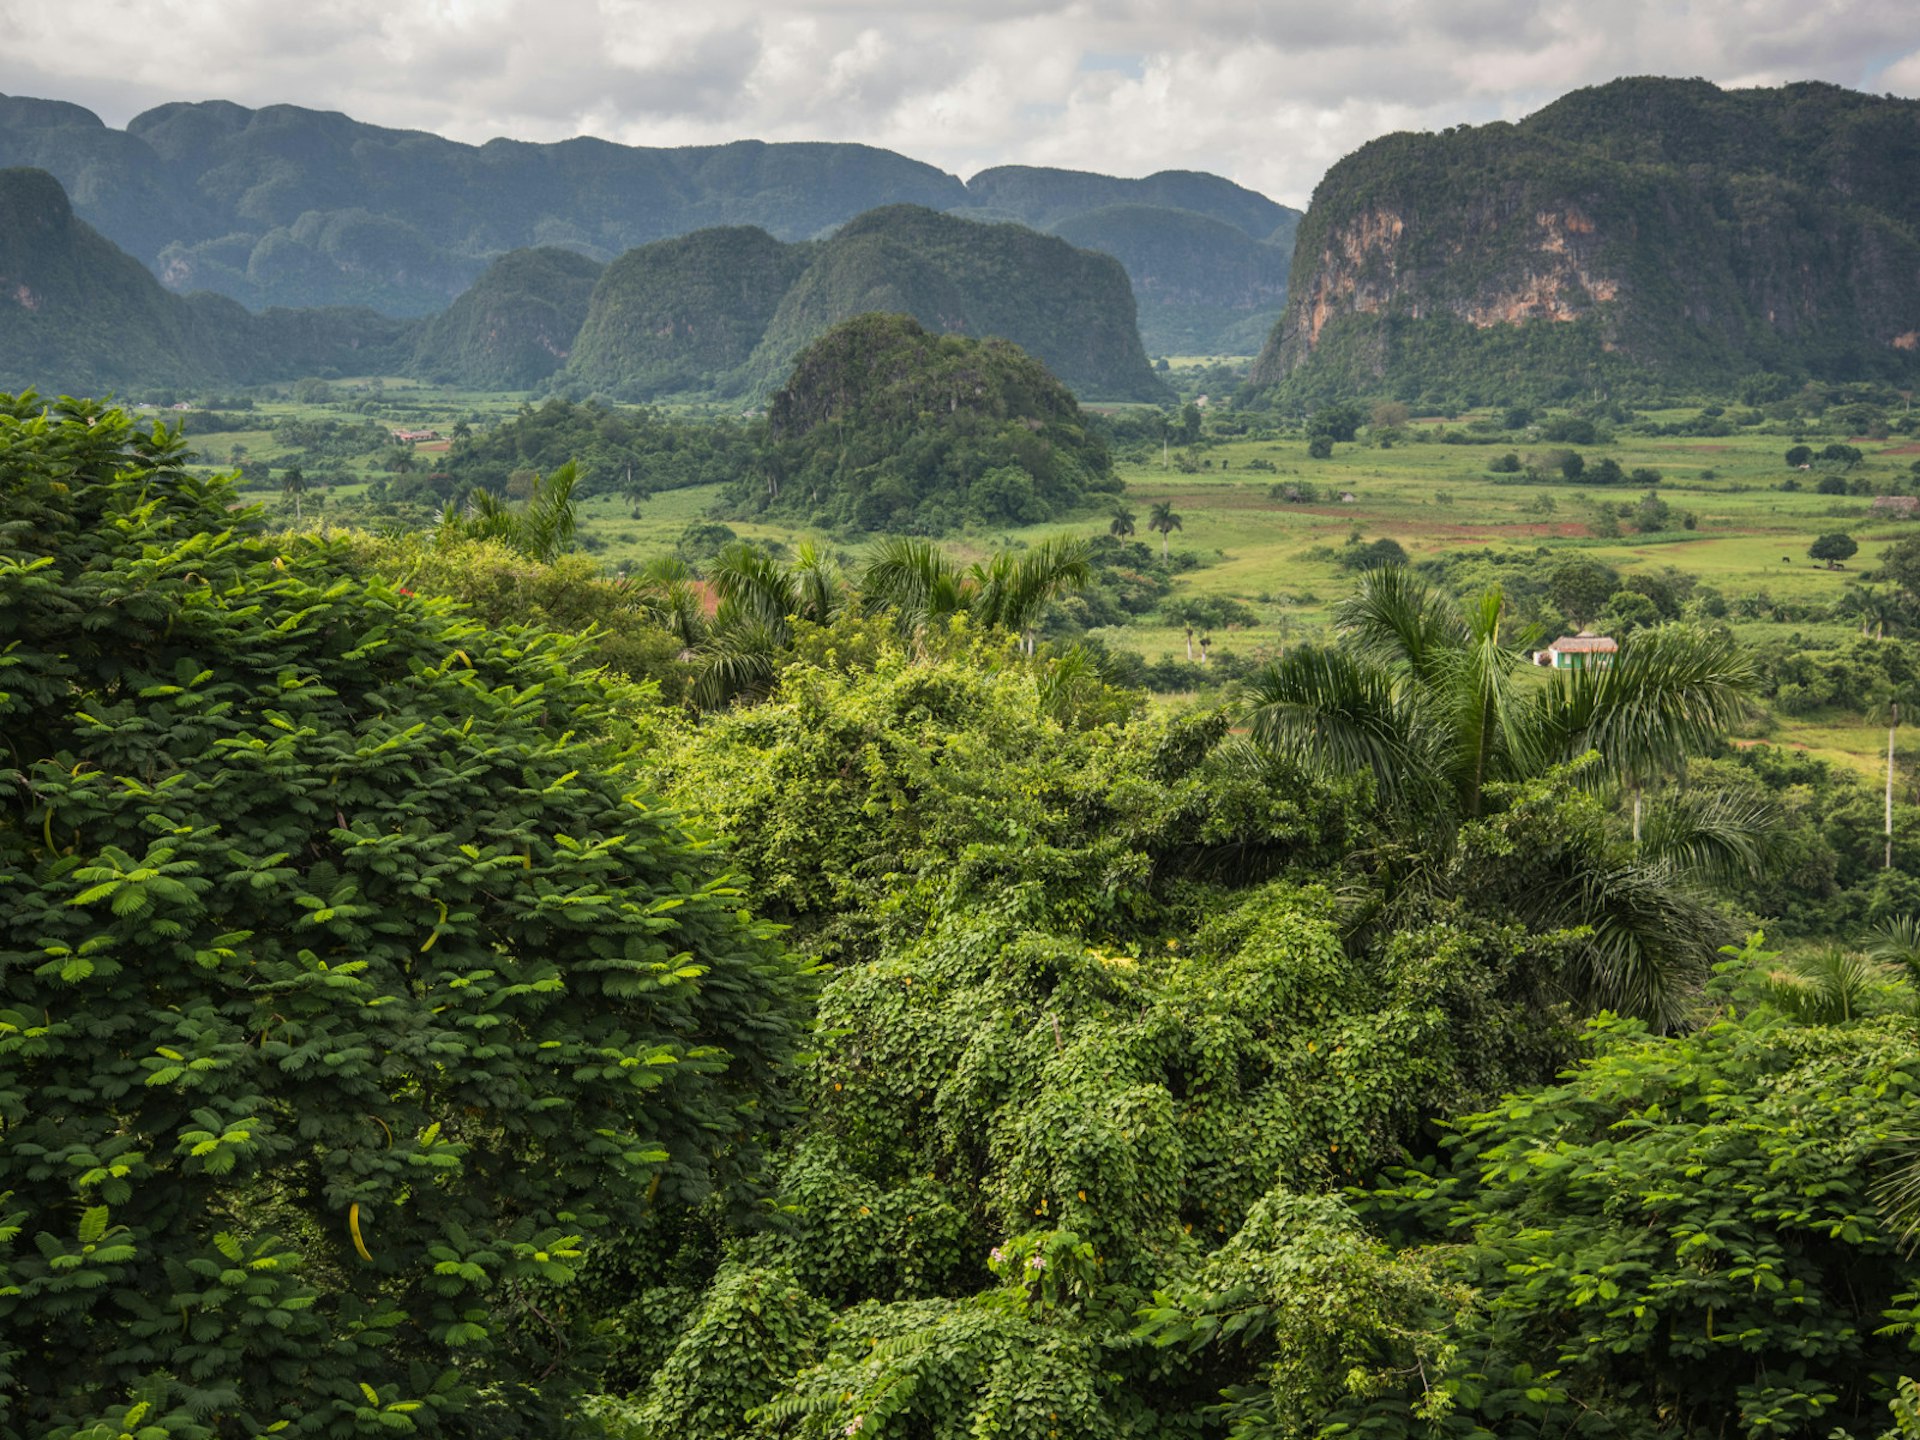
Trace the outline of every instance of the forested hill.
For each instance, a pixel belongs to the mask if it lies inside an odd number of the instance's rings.
[[[1611,383],[1631,375],[1713,384],[1755,369],[1838,378],[1920,376],[1920,140],[1920,102],[1870,96],[1819,83],[1727,92],[1700,80],[1630,79],[1572,93],[1522,122],[1382,137],[1343,160],[1322,180],[1299,231],[1288,306],[1254,369],[1254,391],[1390,391],[1412,398],[1430,389],[1466,386],[1504,395]]]
[[[892,206],[853,219],[827,242],[787,246],[755,228],[720,228],[644,247],[615,261],[598,285],[565,376],[586,387],[629,400],[694,389],[757,397],[785,381],[798,352],[842,320],[873,311],[912,315],[930,330],[1007,338],[1031,353],[1083,397],[1156,401],[1166,396],[1142,349],[1128,277],[1119,262],[1017,224],[978,224],[918,206]]]
[[[730,501],[742,515],[777,510],[849,530],[937,534],[963,521],[1022,524],[1049,520],[1121,489],[1104,443],[1088,429],[1074,397],[1044,366],[1006,340],[932,334],[904,314],[859,315],[835,327],[803,351],[769,406],[770,450],[764,472],[736,480]]]
[[[549,145],[497,139],[478,147],[284,104],[254,110],[221,101],[164,104],[113,130],[83,107],[56,101],[0,96],[0,165],[43,167],[62,182],[80,215],[178,291],[212,290],[251,306],[366,305],[400,317],[437,313],[467,288],[494,258],[516,248],[561,246],[606,262],[635,246],[718,226],[754,226],[786,242],[815,238],[875,207],[906,203],[1049,228],[1080,214],[1121,204],[1151,207],[1177,230],[1192,213],[1218,221],[1286,259],[1298,213],[1218,176],[1176,171],[1134,180],[1082,172],[1000,167],[968,182],[897,153],[857,144],[740,142],[719,146],[644,149],[584,137]],[[1182,323],[1211,349],[1220,338],[1211,321],[1188,315]],[[1202,305],[1237,312],[1245,307],[1235,292],[1207,295]],[[1156,350],[1184,339],[1177,329],[1151,335]],[[1202,263],[1182,282],[1189,288],[1217,267]]]
[[[566,363],[587,312],[589,300],[605,267],[585,256],[553,246],[514,251],[494,263],[449,308],[420,327],[409,369],[424,377],[487,390],[531,389]]]
[[[36,388],[46,393],[271,380],[325,371],[362,373],[396,367],[407,325],[369,311],[336,308],[251,314],[231,300],[213,295],[180,296],[165,290],[144,267],[77,216],[58,182],[43,170],[0,169],[0,388]]]

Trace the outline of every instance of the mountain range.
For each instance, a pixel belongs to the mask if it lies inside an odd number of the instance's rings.
[[[899,203],[1048,230],[1075,224],[1074,243],[1103,250],[1110,239],[1142,299],[1141,320],[1149,349],[1213,349],[1270,325],[1283,297],[1286,264],[1298,212],[1214,175],[1173,171],[1136,180],[1016,166],[987,170],[967,181],[890,151],[856,144],[739,142],[718,146],[647,149],[582,138],[547,145],[500,139],[476,146],[288,105],[250,109],[222,101],[162,104],[115,130],[80,105],[0,95],[0,166],[43,168],[61,181],[77,215],[150,268],[173,291],[215,290],[252,308],[359,305],[404,318],[443,311],[503,252],[536,247],[567,249],[604,264],[635,247],[704,229],[751,225],[784,242],[818,239],[863,212]],[[1128,215],[1089,221],[1119,206]]]
[[[785,382],[798,352],[842,321],[875,310],[913,316],[930,331],[1013,341],[1090,399],[1161,401],[1169,396],[1142,349],[1129,280],[1117,260],[1013,223],[981,223],[907,204],[858,215],[825,241],[784,243],[756,227],[718,227],[636,248],[607,265],[557,246],[516,250],[498,259],[443,312],[403,320],[363,307],[270,308],[258,314],[216,293],[177,294],[76,215],[58,181],[42,169],[0,169],[0,388],[87,391],[257,383],[309,375],[405,373],[469,389],[528,390],[546,386],[631,400],[692,393],[758,399]]]

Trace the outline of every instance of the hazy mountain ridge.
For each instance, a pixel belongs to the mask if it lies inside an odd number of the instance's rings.
[[[1136,179],[1007,165],[967,181],[890,151],[854,144],[738,142],[719,146],[649,149],[584,138],[545,145],[500,139],[475,147],[430,134],[372,126],[337,113],[280,105],[251,110],[225,101],[162,104],[114,131],[85,108],[56,101],[0,97],[0,164],[42,167],[61,179],[81,217],[147,264],[174,290],[213,289],[251,306],[365,304],[393,315],[435,314],[463,292],[497,256],[517,248],[562,247],[608,262],[628,249],[709,227],[751,225],[787,242],[817,237],[867,211],[900,202],[1047,227],[1087,210],[1132,203],[1204,214],[1262,243],[1283,238],[1299,213],[1216,176],[1177,171]],[[1237,300],[1207,301],[1234,311]]]
[[[597,288],[565,379],[628,400],[693,390],[761,396],[786,381],[798,353],[840,322],[872,311],[911,315],[932,332],[1002,337],[1019,344],[1079,394],[1106,399],[1159,400],[1166,394],[1141,345],[1130,284],[1119,262],[1017,224],[983,224],[917,206],[890,206],[856,217],[828,240],[787,246],[758,230],[722,227],[631,251],[610,267]]]
[[[324,371],[393,369],[399,362],[408,324],[368,311],[333,308],[253,314],[233,300],[208,293],[185,298],[165,290],[148,270],[78,217],[57,181],[42,169],[0,169],[0,389],[100,393],[147,385],[186,386],[279,379]]]
[[[1574,92],[1522,122],[1381,137],[1338,163],[1322,182],[1299,232],[1287,308],[1255,367],[1251,388],[1409,392],[1462,382],[1522,393],[1549,385],[1603,385],[1627,373],[1712,384],[1755,369],[1845,377],[1914,375],[1920,331],[1920,205],[1910,181],[1920,170],[1920,102],[1878,98],[1819,84],[1727,92],[1703,81],[1632,79]]]
[[[630,399],[695,392],[761,397],[785,382],[796,354],[841,321],[876,310],[916,315],[934,331],[1006,338],[1026,347],[1070,385],[1100,398],[1158,400],[1167,395],[1141,347],[1130,286],[1118,261],[1015,224],[985,225],[914,206],[889,207],[858,217],[828,241],[787,244],[754,227],[720,227],[638,248],[607,266],[552,246],[509,252],[440,315],[402,320],[359,307],[273,308],[257,314],[215,292],[179,296],[76,215],[56,179],[43,170],[0,170],[0,384],[60,391],[247,384],[312,375],[406,373],[471,389],[531,390],[548,383]]]

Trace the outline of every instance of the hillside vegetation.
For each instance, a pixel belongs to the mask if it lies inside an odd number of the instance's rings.
[[[1251,376],[1256,395],[1383,391],[1406,398],[1476,387],[1507,398],[1550,396],[1651,381],[1715,385],[1756,370],[1842,379],[1880,377],[1909,383],[1920,370],[1920,218],[1908,179],[1920,157],[1920,102],[1870,96],[1820,84],[1725,92],[1703,81],[1633,79],[1572,93],[1523,121],[1380,138],[1341,161],[1322,181],[1300,230],[1288,304]]]
[[[524,390],[534,387],[567,362],[588,309],[588,301],[604,267],[572,251],[549,247],[514,251],[492,264],[449,308],[419,327],[408,371],[427,379],[480,390]]]
[[[807,349],[769,405],[766,472],[741,477],[730,490],[730,502],[742,513],[782,512],[853,530],[938,533],[969,519],[999,524],[1041,521],[1119,489],[1104,445],[1088,429],[1073,395],[1041,365],[1010,342],[932,334],[907,316],[873,314],[843,322]]]
[[[894,206],[856,217],[827,241],[786,247],[759,230],[733,228],[705,231],[631,252],[610,266],[597,287],[564,381],[629,400],[688,390],[760,397],[785,380],[799,351],[839,322],[874,310],[911,315],[929,329],[1004,338],[1031,352],[1083,397],[1151,401],[1166,397],[1142,347],[1126,272],[1117,262],[1016,224],[978,224],[915,206]]]
[[[76,216],[57,180],[42,170],[0,170],[0,385],[70,391],[261,381],[345,370],[363,372],[397,368],[405,325],[370,312],[335,308],[251,314],[231,300],[210,293],[183,298],[164,289],[146,269]]]

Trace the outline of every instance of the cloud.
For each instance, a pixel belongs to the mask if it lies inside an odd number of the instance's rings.
[[[1381,132],[1520,116],[1568,89],[1628,74],[1700,75],[1723,83],[1764,84],[1807,78],[1920,94],[1920,65],[1906,0],[1623,0],[1607,8],[1576,0],[1344,0],[1340,5],[1252,0],[1038,0],[801,0],[779,7],[743,0],[434,0],[396,5],[384,0],[65,0],[0,0],[9,45],[0,57],[0,91],[76,100],[115,125],[162,99],[228,98],[247,105],[292,103],[477,142],[499,135],[542,141],[589,133],[630,144],[714,143],[738,138],[854,140],[889,147],[962,174],[997,163],[1042,163],[1136,175],[1169,168],[1213,170],[1298,205],[1333,161]]]

